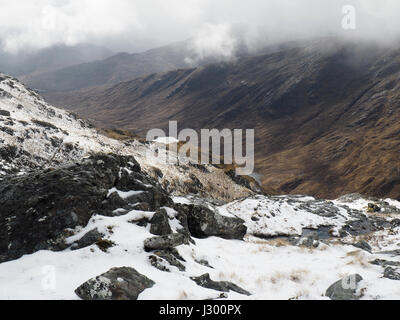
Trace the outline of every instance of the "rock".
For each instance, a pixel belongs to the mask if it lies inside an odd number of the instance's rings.
[[[169,223],[169,218],[167,213],[165,209],[162,208],[157,211],[153,216],[150,222],[151,224],[150,233],[161,236],[171,234],[172,230]]]
[[[353,246],[361,249],[366,251],[370,253],[372,252],[372,249],[370,245],[364,240],[358,242],[354,244],[353,245]]]
[[[171,249],[184,244],[189,244],[189,240],[188,237],[183,234],[178,233],[174,233],[169,235],[149,238],[144,241],[144,247],[147,252],[149,252],[155,250],[166,250]]]
[[[383,277],[393,280],[400,280],[400,273],[398,272],[396,272],[396,270],[390,267],[387,267],[384,272],[384,276]]]
[[[212,280],[211,279],[209,274],[205,274],[199,277],[191,277],[192,280],[198,285],[202,287],[218,291],[225,292],[233,291],[238,293],[244,295],[250,296],[252,294],[247,291],[243,289],[235,284],[227,281],[221,281],[217,282]]]
[[[195,260],[195,262],[201,265],[209,268],[214,269],[209,263],[207,260],[201,259],[203,260]]]
[[[178,260],[183,260],[181,256],[176,251],[172,250],[161,250],[163,251],[158,251],[154,252],[155,255],[163,259],[168,262],[171,266],[175,266],[176,267],[181,271],[185,271],[186,269],[186,267]]]
[[[354,274],[340,280],[335,283],[328,288],[325,294],[328,297],[332,300],[358,300],[360,297],[356,295],[357,288],[358,284],[364,279],[360,275]]]
[[[212,236],[220,237],[226,239],[237,239],[242,240],[248,230],[242,219],[223,216],[203,206],[195,205],[179,205],[177,208],[178,212],[183,212],[187,217],[188,226],[191,236],[199,238],[206,238]]]
[[[104,234],[100,233],[97,228],[95,228],[87,233],[79,240],[74,243],[71,247],[72,250],[77,250],[82,248],[87,247],[94,244],[104,237]]]
[[[313,231],[315,232],[310,232],[301,237],[297,243],[298,246],[304,246],[308,248],[317,248],[319,245],[319,236],[317,231]]]
[[[174,254],[174,252],[169,250],[164,250],[160,251],[154,252],[154,255],[150,256],[149,259],[151,264],[156,268],[162,271],[169,272],[170,272],[170,269],[165,265],[168,264],[177,268],[182,272],[186,270],[186,268],[178,259]]]
[[[370,263],[375,265],[379,265],[383,267],[392,266],[400,267],[400,262],[398,261],[390,261],[381,259],[377,259],[375,260],[370,262]]]
[[[114,268],[103,274],[95,278],[89,280],[76,289],[75,292],[81,299],[86,300],[137,300],[138,296],[145,290],[152,287],[156,283],[138,272],[134,269],[129,267],[123,267],[121,268]]]
[[[4,110],[0,110],[0,116],[10,117],[11,115],[12,114],[8,111]]]
[[[369,202],[367,211],[371,213],[376,213],[381,212],[381,208],[377,205],[372,203],[370,203]]]

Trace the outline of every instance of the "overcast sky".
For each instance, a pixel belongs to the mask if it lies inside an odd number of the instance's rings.
[[[141,51],[154,47],[191,38],[200,55],[212,51],[228,51],[235,46],[240,35],[250,47],[278,40],[284,40],[301,36],[323,36],[328,34],[353,35],[378,39],[394,39],[400,31],[400,0],[244,0],[34,0],[0,0],[0,37],[2,47],[10,52],[31,49],[38,49],[61,43],[71,45],[82,43],[92,43],[105,46],[115,51]],[[348,3],[356,8],[356,30],[343,30],[342,25],[343,14],[341,9]]]

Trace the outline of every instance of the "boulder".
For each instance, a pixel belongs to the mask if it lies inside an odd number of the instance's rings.
[[[220,237],[226,239],[237,239],[242,240],[247,232],[247,228],[244,224],[243,220],[239,218],[223,216],[216,212],[215,212],[204,206],[196,205],[180,205],[175,207],[179,212],[184,213],[187,217],[188,228],[192,236],[198,238],[205,238],[213,236]]]
[[[179,233],[175,233],[168,235],[149,238],[144,241],[144,247],[147,252],[153,251],[156,250],[168,250],[184,244],[189,244],[189,238],[183,234]]]
[[[103,274],[87,281],[75,290],[75,292],[82,300],[137,300],[138,296],[145,290],[152,287],[155,283],[154,281],[141,274],[134,269],[129,267],[124,267],[120,268],[114,268]]]
[[[11,115],[9,111],[5,110],[0,110],[0,116],[10,117],[10,115]]]
[[[211,280],[210,276],[209,274],[205,274],[199,277],[191,277],[192,280],[198,285],[202,287],[218,291],[225,292],[233,291],[238,293],[244,295],[250,296],[252,294],[247,291],[243,289],[235,284],[227,281],[219,281],[219,282]]]
[[[390,267],[387,267],[384,272],[384,276],[383,277],[393,280],[400,280],[400,273],[398,272],[396,272],[396,270]]]
[[[77,241],[71,246],[71,250],[76,250],[87,247],[94,244],[100,240],[104,237],[104,234],[100,233],[97,228],[94,229],[86,233],[81,239]]]
[[[371,247],[365,240],[362,240],[354,244],[353,245],[353,246],[368,252],[370,253],[372,252],[372,248]]]
[[[162,208],[157,211],[153,216],[150,222],[151,224],[150,233],[154,235],[162,236],[167,235],[172,233],[172,230],[169,223],[169,218],[167,213],[165,209]]]
[[[358,285],[363,279],[359,274],[355,274],[344,278],[336,282],[327,289],[325,296],[329,297],[332,300],[358,300],[360,297],[356,293]]]

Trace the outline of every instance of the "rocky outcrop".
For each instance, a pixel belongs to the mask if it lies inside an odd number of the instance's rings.
[[[361,298],[357,294],[358,284],[364,279],[358,274],[354,274],[340,280],[336,282],[327,289],[325,296],[329,297],[332,300],[357,300]]]
[[[110,215],[123,204],[128,208],[135,204],[136,199],[126,201],[121,199],[109,201],[108,196],[109,190],[117,186],[122,191],[128,191],[134,186],[138,189],[146,185],[149,193],[146,199],[140,199],[140,203],[148,200],[150,208],[171,203],[171,201],[165,192],[150,178],[140,171],[140,167],[133,157],[128,157],[112,155],[94,155],[79,163],[75,163],[63,166],[56,169],[47,169],[23,176],[13,176],[0,182],[0,261],[6,261],[16,259],[26,254],[45,249],[56,250],[61,250],[67,247],[64,239],[69,235],[69,230],[79,226],[86,226],[93,214],[99,214]],[[89,235],[77,244],[80,248],[90,242],[93,235]],[[125,171],[131,174],[119,175]]]
[[[154,281],[141,274],[134,269],[129,267],[124,267],[120,268],[114,268],[103,274],[87,281],[74,291],[82,300],[137,300],[138,296],[145,290],[152,287],[155,283]]]

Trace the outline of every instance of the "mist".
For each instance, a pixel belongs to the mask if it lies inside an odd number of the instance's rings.
[[[87,43],[103,46],[115,52],[138,52],[179,41],[190,39],[190,44],[200,60],[212,54],[230,59],[238,45],[244,45],[251,50],[273,43],[297,39],[332,36],[354,39],[363,39],[390,43],[398,40],[400,31],[400,22],[398,15],[400,4],[399,0],[303,0],[299,1],[287,0],[220,0],[216,1],[208,0],[64,0],[20,0],[16,1],[0,0],[0,48],[9,53],[31,52],[61,44],[71,46]],[[344,29],[342,23],[345,16],[342,8],[347,5],[353,6],[356,14],[355,29]]]

